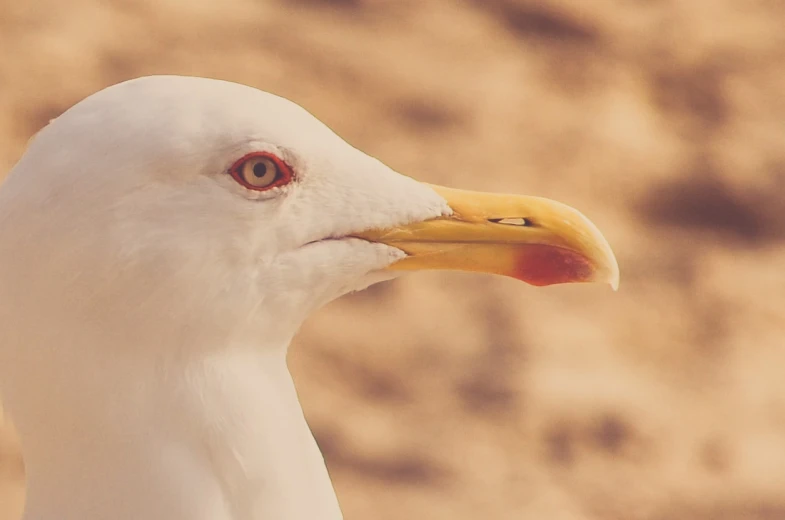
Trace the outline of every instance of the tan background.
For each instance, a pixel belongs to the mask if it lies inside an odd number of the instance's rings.
[[[154,73],[203,75],[239,81],[289,97],[308,108],[351,142],[403,172],[428,181],[474,189],[515,191],[553,197],[582,209],[606,232],[622,265],[621,291],[591,285],[537,289],[507,279],[448,273],[420,273],[335,302],[312,318],[293,346],[291,363],[308,417],[324,449],[347,519],[528,519],[785,520],[785,3],[780,0],[389,0],[276,1],[248,0],[0,0],[0,172],[9,171],[32,133],[81,97],[123,79]],[[0,520],[15,519],[21,506],[22,462],[7,422],[0,441]]]

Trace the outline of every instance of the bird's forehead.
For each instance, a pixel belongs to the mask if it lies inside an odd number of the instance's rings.
[[[82,141],[94,141],[98,139],[121,139],[124,149],[162,149],[173,148],[189,155],[213,152],[218,149],[226,149],[247,141],[264,142],[291,149],[327,149],[338,138],[329,128],[297,104],[275,95],[242,85],[219,80],[173,76],[153,76],[130,81],[110,87],[91,96],[76,105],[57,120],[58,133],[66,133],[73,136],[89,134],[90,138]]]

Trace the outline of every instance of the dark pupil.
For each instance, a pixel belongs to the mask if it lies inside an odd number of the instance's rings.
[[[263,162],[257,162],[253,167],[253,173],[257,178],[261,178],[264,177],[267,172],[267,164]]]

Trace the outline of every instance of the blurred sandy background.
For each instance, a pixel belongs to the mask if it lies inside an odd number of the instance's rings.
[[[30,135],[81,97],[123,79],[155,73],[203,75],[238,81],[278,93],[305,106],[352,143],[404,173],[432,182],[482,190],[506,190],[552,197],[580,208],[598,224],[615,248],[623,271],[620,292],[593,285],[535,289],[507,279],[448,273],[419,273],[333,303],[311,319],[291,350],[291,363],[306,413],[323,448],[347,519],[785,520],[785,3],[779,0],[386,0],[209,0],[0,0],[0,177],[12,167]],[[24,467],[7,420],[0,436],[0,520],[16,519],[21,507]]]

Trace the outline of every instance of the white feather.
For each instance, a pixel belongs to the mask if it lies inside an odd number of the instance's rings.
[[[306,316],[321,304],[390,276],[378,271],[404,255],[400,250],[343,236],[373,227],[398,225],[451,213],[445,201],[429,188],[395,172],[344,142],[309,113],[289,101],[245,86],[199,78],[149,77],[113,86],[78,103],[39,133],[0,190],[0,391],[20,431],[28,475],[27,520],[200,520],[333,520],[342,518],[324,464],[304,419],[285,362],[286,346]],[[289,186],[261,195],[241,187],[225,172],[235,160],[254,149],[276,152],[295,168],[296,180]]]

